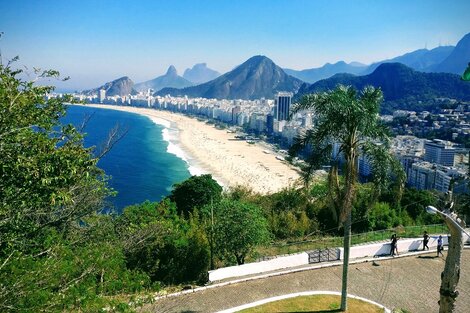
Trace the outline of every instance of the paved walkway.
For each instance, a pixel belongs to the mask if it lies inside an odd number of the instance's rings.
[[[438,312],[440,277],[445,262],[443,258],[436,258],[434,252],[429,254],[384,260],[376,259],[379,266],[375,266],[370,262],[350,265],[349,282],[349,293],[370,299],[391,308],[402,308],[414,313]],[[142,308],[142,312],[214,312],[271,297],[290,293],[314,290],[320,290],[341,291],[341,266],[328,267],[238,283],[174,297],[164,298]],[[470,250],[466,249],[463,253],[459,290],[460,294],[457,300],[457,313],[468,313],[470,306]]]

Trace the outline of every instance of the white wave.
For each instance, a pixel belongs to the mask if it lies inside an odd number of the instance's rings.
[[[153,121],[152,122],[156,123],[154,124],[160,125],[166,128],[171,128],[171,122],[167,120],[161,118],[150,116],[146,116]]]
[[[200,168],[196,166],[194,161],[184,151],[177,143],[178,141],[178,130],[171,127],[171,122],[167,120],[154,117],[149,117],[155,124],[163,126],[162,135],[163,140],[167,142],[168,144],[167,148],[167,152],[172,154],[183,160],[187,164],[189,173],[193,176],[198,175],[207,174],[207,172]]]

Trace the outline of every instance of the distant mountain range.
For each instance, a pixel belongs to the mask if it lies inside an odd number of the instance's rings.
[[[135,94],[137,93],[134,87],[134,83],[129,77],[125,76],[107,83],[97,88],[83,91],[84,94],[89,95],[99,95],[99,90],[104,89],[107,96],[125,96],[131,94]]]
[[[435,106],[434,99],[443,97],[457,99],[466,101],[470,101],[470,84],[461,80],[459,75],[448,73],[430,73],[418,72],[407,66],[400,63],[383,63],[377,67],[375,71],[370,74],[362,76],[357,76],[350,74],[337,74],[330,78],[319,81],[311,85],[303,84],[296,96],[297,99],[306,94],[334,89],[339,84],[350,85],[360,90],[369,85],[382,88],[384,96],[384,104],[381,110],[385,113],[389,113],[395,109],[424,110],[429,109]]]
[[[470,33],[462,38],[457,44],[457,45],[444,61],[430,69],[434,72],[445,72],[457,74],[462,75],[470,61]]]
[[[367,69],[367,65],[357,62],[347,63],[343,61],[340,61],[334,64],[326,63],[323,67],[302,70],[284,69],[285,72],[290,75],[297,78],[309,83],[313,83],[322,79],[328,78],[338,73],[344,73],[359,74],[363,73]]]
[[[192,82],[178,75],[175,67],[172,64],[168,69],[165,75],[160,76],[155,78],[151,80],[136,84],[135,87],[136,91],[145,92],[149,89],[151,89],[155,92],[160,90],[163,88],[169,87],[182,88],[194,85]]]
[[[430,50],[426,49],[420,49],[391,59],[378,62],[372,64],[361,74],[367,74],[371,73],[380,65],[384,63],[401,63],[415,70],[425,72],[431,72],[433,67],[434,67],[442,62],[451,54],[455,47],[453,46],[442,46]]]
[[[357,62],[352,62],[348,64],[343,61],[340,61],[334,64],[327,63],[323,67],[301,70],[283,69],[289,74],[306,82],[311,83],[327,78],[339,73],[346,73],[358,75],[364,75],[372,73],[378,66],[384,63],[393,63],[398,62],[406,65],[416,70],[424,72],[439,72],[452,73],[461,75],[470,61],[470,33],[462,38],[455,46],[441,46],[430,50],[426,49],[421,49],[393,58],[373,63],[368,66]]]
[[[218,72],[209,68],[208,68],[206,63],[199,63],[194,65],[191,69],[186,69],[183,75],[183,78],[195,84],[200,84],[205,83],[214,79],[222,75]],[[164,86],[167,87],[175,87],[180,88],[185,86]]]
[[[145,92],[150,88],[158,95],[165,95],[228,99],[245,99],[272,98],[277,91],[290,91],[295,93],[299,90],[299,95],[327,88],[334,88],[338,83],[355,86],[360,89],[367,84],[381,87],[384,92],[386,103],[396,102],[391,106],[404,108],[408,105],[414,105],[418,101],[423,101],[437,97],[447,97],[465,100],[469,98],[468,84],[463,84],[457,76],[443,73],[453,73],[461,76],[470,60],[470,33],[462,38],[455,47],[445,46],[432,49],[421,49],[390,59],[367,65],[356,62],[346,63],[342,61],[332,64],[327,63],[323,67],[298,71],[290,69],[282,69],[266,56],[254,56],[224,75],[212,70],[204,63],[197,64],[184,72],[185,78],[178,75],[174,66],[170,66],[166,74],[136,85],[127,77],[120,78],[95,89],[85,91],[86,94],[98,94],[99,89],[105,89],[108,95],[120,95],[135,94],[136,90]],[[314,81],[313,85],[303,83]]]
[[[295,93],[299,89],[303,82],[302,81],[287,74],[271,60],[264,56],[254,56],[235,68],[231,71],[213,80],[203,84],[182,89],[170,88],[165,88],[156,93],[162,95],[182,96],[211,98],[224,99],[246,99],[273,98],[276,91],[290,91]]]

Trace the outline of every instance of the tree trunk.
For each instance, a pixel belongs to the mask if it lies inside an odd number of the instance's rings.
[[[455,301],[458,295],[457,286],[460,276],[460,268],[461,252],[463,248],[462,233],[452,222],[446,219],[446,223],[450,229],[451,237],[449,243],[448,251],[445,263],[445,268],[441,275],[440,299],[439,304],[440,304],[439,313],[449,313],[454,312],[455,306]]]
[[[351,143],[347,153],[345,153],[347,165],[346,174],[345,172],[346,190],[343,200],[344,224],[344,254],[343,263],[342,286],[341,304],[340,311],[347,311],[347,300],[349,259],[351,240],[352,212],[352,206],[355,195],[356,171],[356,161],[357,163],[356,151],[351,144],[355,141],[354,136],[351,139]]]
[[[344,253],[343,264],[342,283],[341,306],[340,311],[346,311],[347,309],[348,282],[348,277],[349,259],[351,240],[351,210],[347,215],[346,220],[344,226]]]

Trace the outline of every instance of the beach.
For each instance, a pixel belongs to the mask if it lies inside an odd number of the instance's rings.
[[[284,161],[276,159],[276,154],[258,143],[250,144],[245,141],[235,138],[235,133],[229,133],[225,130],[216,129],[214,126],[180,114],[146,108],[108,105],[93,105],[87,103],[87,107],[105,108],[139,114],[149,118],[155,123],[164,126],[163,136],[169,143],[168,152],[175,154],[188,163],[190,174],[195,175],[210,173],[225,188],[235,187],[239,185],[249,187],[255,192],[266,194],[273,193],[297,183],[300,177],[296,169]]]

